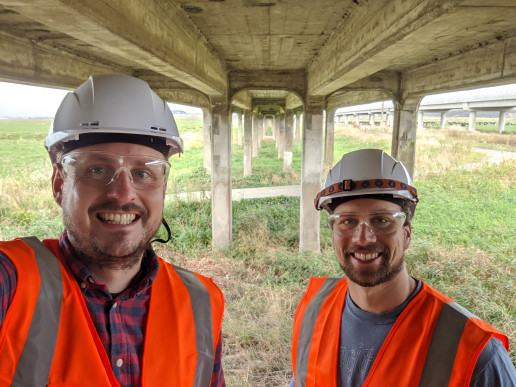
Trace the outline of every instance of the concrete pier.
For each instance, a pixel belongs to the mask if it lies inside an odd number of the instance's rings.
[[[232,241],[232,199],[231,195],[232,191],[231,168],[232,145],[230,108],[225,104],[219,104],[212,111],[212,219],[212,246],[217,249],[223,249],[229,247]]]
[[[414,176],[415,156],[415,148],[417,121],[416,113],[420,98],[414,98],[412,99],[408,99],[400,103],[395,104],[393,128],[391,151],[391,155],[398,160],[403,162],[404,165],[411,176]]]
[[[324,147],[324,167],[330,167],[333,165],[334,155],[334,118],[336,109],[328,109],[326,116],[325,134]]]
[[[203,115],[203,144],[204,156],[203,165],[206,173],[210,174],[211,172],[212,159],[211,150],[211,143],[212,137],[211,139],[212,129],[212,112],[208,109],[202,109]]]
[[[321,189],[322,154],[323,136],[323,108],[322,103],[319,103],[306,106],[303,123],[302,167],[301,176],[301,193],[300,224],[300,251],[320,251],[320,212],[316,211],[314,207],[314,199]]]
[[[244,177],[250,176],[252,173],[252,156],[253,148],[252,117],[252,113],[250,109],[246,109],[244,112]]]
[[[285,116],[285,126],[284,147],[284,151],[283,155],[284,163],[283,169],[285,172],[289,172],[292,170],[293,154],[293,111],[287,108]]]

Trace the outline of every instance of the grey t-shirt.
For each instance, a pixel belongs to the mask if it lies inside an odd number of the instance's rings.
[[[376,314],[364,311],[357,306],[351,299],[348,292],[346,296],[345,306],[342,314],[338,361],[338,375],[337,380],[338,387],[353,387],[362,386],[377,355],[395,321],[410,301],[418,294],[422,287],[422,282],[418,280],[417,288],[410,297],[402,304],[389,312]],[[492,338],[481,354],[475,367],[470,386],[480,387],[505,386],[516,387],[516,372],[504,347],[498,339]],[[294,379],[289,386],[294,387]]]

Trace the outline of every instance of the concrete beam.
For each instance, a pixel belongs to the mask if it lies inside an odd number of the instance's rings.
[[[273,105],[281,107],[285,110],[286,100],[283,98],[253,98],[252,101],[252,106],[255,107],[260,105],[264,106],[268,106]]]
[[[299,97],[304,98],[306,91],[306,73],[303,71],[260,71],[244,72],[232,71],[229,73],[230,95],[233,95],[242,90],[256,89],[261,90],[265,89],[286,90],[296,93]]]
[[[389,99],[393,99],[393,93],[389,92],[385,90],[378,89],[366,90],[349,90],[346,88],[328,97],[327,102],[327,109],[335,110],[342,107],[351,106],[369,103]]]
[[[318,56],[308,67],[308,86],[307,95],[312,96],[325,96],[343,87],[377,72],[385,68],[386,64],[396,63],[398,58],[412,56],[418,50],[424,49],[416,44],[409,45],[427,33],[425,27],[464,1],[434,0],[418,2],[412,2],[397,0],[388,2],[370,2],[367,7],[357,5],[347,16],[346,22],[341,24],[340,28],[332,35],[321,49]]]
[[[74,89],[94,74],[116,73],[130,75],[132,74],[126,68],[101,64],[85,58],[75,56],[47,45],[33,42],[4,32],[0,32],[0,81],[23,83],[47,87],[54,87]]]
[[[133,0],[122,1],[110,0],[73,1],[57,0],[4,0],[3,5],[33,20],[85,43],[104,50],[113,62],[121,66],[136,67],[153,70],[168,77],[179,79],[184,83],[212,97],[227,96],[227,70],[224,64],[213,54],[207,41],[197,30],[179,4],[171,2],[144,2]]]
[[[420,96],[454,90],[460,90],[486,86],[492,86],[516,82],[516,37],[502,42],[497,42],[476,48],[464,53],[458,54],[445,59],[409,70],[402,75],[402,86],[405,95],[416,95]]]
[[[194,89],[182,90],[174,89],[176,90],[154,88],[150,83],[151,88],[165,101],[189,106],[198,107],[202,109],[211,109],[211,102],[207,96]]]

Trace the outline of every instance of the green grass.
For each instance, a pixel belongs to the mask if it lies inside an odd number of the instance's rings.
[[[211,202],[184,202],[167,198],[164,215],[172,231],[173,239],[165,246],[155,245],[161,256],[183,266],[214,278],[224,292],[226,300],[224,323],[224,367],[228,386],[286,385],[290,378],[290,337],[294,311],[310,276],[337,275],[340,271],[332,251],[330,230],[325,226],[326,214],[321,212],[321,253],[299,253],[299,198],[280,197],[233,202],[233,245],[223,252],[211,251]],[[486,157],[474,150],[478,147],[516,151],[516,135],[481,132],[472,133],[459,128],[445,130],[433,129],[419,131],[416,143],[416,184],[421,198],[413,223],[413,242],[406,255],[409,272],[427,282],[509,335],[512,342],[511,359],[516,363],[516,309],[514,301],[516,297],[516,160],[468,171],[456,169],[461,165],[480,161]],[[24,235],[55,238],[62,230],[60,209],[53,201],[50,185],[50,162],[42,144],[50,123],[41,120],[25,121],[3,120],[0,124],[0,161],[3,167],[0,173],[0,239],[9,239]],[[233,145],[232,173],[233,187],[300,184],[301,147],[294,146],[293,172],[285,173],[273,142],[265,141],[253,163],[253,176],[243,178],[243,148]],[[210,190],[211,178],[203,169],[202,120],[178,120],[179,129],[185,140],[185,155],[172,158],[172,169],[168,192]],[[390,151],[391,135],[389,130],[362,130],[353,126],[336,125],[335,142],[335,162],[345,152],[366,147],[376,147]],[[158,235],[164,237],[164,229]]]

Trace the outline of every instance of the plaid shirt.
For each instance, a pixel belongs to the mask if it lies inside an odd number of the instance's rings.
[[[72,272],[75,276],[81,289],[92,319],[107,354],[110,359],[113,371],[118,381],[122,387],[137,386],[141,385],[141,368],[144,344],[147,311],[149,306],[151,286],[157,274],[159,263],[156,255],[152,249],[147,250],[142,262],[142,270],[126,290],[116,295],[111,294],[105,284],[97,282],[91,272],[77,257],[64,231],[60,238],[59,246]],[[0,252],[0,325],[3,320],[16,288],[17,279],[15,266]],[[221,334],[219,334],[211,383],[211,387],[224,387],[225,383],[221,362],[222,347]]]

